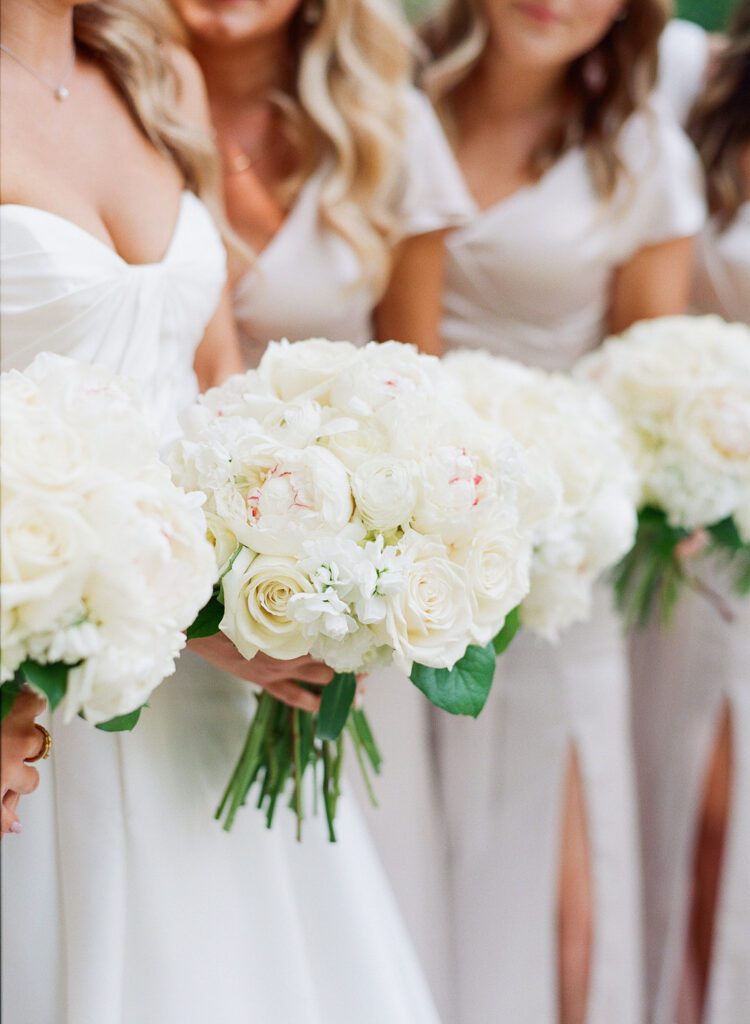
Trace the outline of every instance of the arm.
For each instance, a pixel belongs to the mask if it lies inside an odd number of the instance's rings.
[[[638,320],[685,313],[689,303],[691,284],[693,248],[694,242],[693,238],[679,238],[641,249],[624,265],[619,269],[615,277],[608,325],[611,332],[620,333]]]
[[[421,351],[431,354],[441,354],[440,325],[445,246],[445,231],[439,231],[408,238],[397,250],[388,287],[375,311],[374,320],[377,340],[384,341],[392,339],[415,344]]]

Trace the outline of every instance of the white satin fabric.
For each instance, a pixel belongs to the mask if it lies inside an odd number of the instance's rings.
[[[25,833],[3,844],[3,1021],[9,1024],[293,1024],[436,1024],[437,1016],[386,883],[352,801],[342,799],[339,846],[328,845],[321,820],[308,820],[304,845],[293,842],[290,816],[283,807],[272,833],[251,805],[240,815],[230,836],[211,817],[252,717],[250,687],[185,653],[174,676],[157,690],[132,735],[106,735],[77,720],[65,727],[55,722],[53,756],[41,766],[41,788],[20,806]],[[224,249],[206,210],[194,196],[185,193],[169,251],[160,263],[133,267],[80,228],[50,213],[19,206],[2,206],[2,305],[3,368],[24,366],[38,350],[48,349],[101,363],[136,379],[167,435],[174,432],[176,409],[196,396],[193,355],[214,310],[224,281]]]
[[[384,757],[383,774],[374,781],[380,806],[374,808],[360,782],[356,764],[350,764],[349,781],[370,828],[439,1008],[450,1021],[450,1006],[445,844],[431,749],[431,729],[426,700],[398,671],[391,670],[374,673],[367,681],[366,709]],[[235,291],[235,311],[248,364],[256,365],[269,341],[285,336],[294,341],[317,335],[362,344],[371,339],[377,295],[363,273],[359,256],[341,236],[320,221],[321,189],[328,167],[325,163],[310,177],[278,233],[260,254],[256,266],[240,281]],[[463,224],[472,211],[471,201],[435,114],[423,94],[410,88],[407,94],[407,128],[400,194],[396,209],[402,239]]]
[[[696,1024],[695,1000],[680,986],[685,963],[697,822],[707,770],[724,708],[730,708],[733,751],[729,824],[715,927],[710,977],[703,1024],[735,1024],[750,1019],[750,720],[750,606],[733,595],[730,576],[701,559],[692,569],[732,604],[735,621],[727,624],[701,596],[684,592],[669,629],[654,627],[635,633],[630,644],[633,678],[634,737],[638,764],[643,843],[647,970],[648,1024]],[[696,313],[714,313],[750,324],[750,203],[745,203],[730,226],[723,231],[711,220],[697,241],[693,306]],[[706,83],[709,37],[697,26],[672,21],[662,39],[660,89],[684,119]]]
[[[439,745],[450,832],[459,1024],[511,1021],[515,1024],[556,1024],[558,1017],[556,917],[563,779],[571,750],[579,754],[593,882],[593,946],[587,1024],[642,1024],[640,881],[633,763],[628,715],[629,686],[625,640],[604,586],[595,598],[592,619],[569,630],[556,647],[523,634],[499,661],[493,693],[480,721],[446,726]],[[443,328],[446,346],[478,348],[547,369],[566,369],[604,338],[614,272],[643,247],[698,232],[704,217],[697,162],[684,136],[665,110],[656,105],[630,118],[622,133],[618,149],[628,172],[611,202],[600,200],[593,187],[582,150],[572,149],[541,179],[480,213],[449,237]]]

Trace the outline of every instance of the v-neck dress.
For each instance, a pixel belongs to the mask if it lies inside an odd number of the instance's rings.
[[[430,720],[425,699],[396,669],[375,673],[367,681],[366,706],[384,757],[383,774],[374,781],[380,806],[373,808],[360,784],[355,764],[348,782],[358,794],[360,807],[366,818],[439,1008],[450,1022],[448,940],[444,835],[431,754]],[[287,336],[291,341],[317,336],[363,344],[372,338],[376,294],[364,275],[359,257],[345,239],[320,221],[320,196],[328,167],[324,164],[310,177],[279,232],[257,258],[257,264],[236,286],[234,306],[247,361],[255,366],[269,341]],[[459,226],[471,215],[472,203],[438,122],[424,94],[410,89],[407,95],[407,127],[402,179],[396,213],[401,239]]]
[[[450,827],[454,953],[460,1024],[556,1024],[558,1019],[557,964],[557,884],[565,771],[571,752],[576,752],[582,780],[593,887],[593,944],[587,1024],[642,1024],[641,981],[640,880],[626,644],[607,589],[600,587],[590,620],[571,627],[556,646],[523,633],[499,661],[495,686],[478,722],[452,722],[440,730],[440,763]],[[480,213],[449,237],[442,335],[448,348],[472,347],[552,370],[566,370],[603,340],[616,270],[643,248],[698,232],[705,216],[696,156],[669,113],[655,105],[631,116],[621,132],[618,148],[625,170],[614,198],[608,201],[597,196],[581,149],[570,150],[538,181]]]
[[[669,629],[652,627],[632,637],[634,736],[638,767],[643,841],[648,1017],[649,1024],[693,1024],[697,1019],[694,985],[684,971],[692,889],[693,860],[699,812],[708,765],[724,707],[731,712],[732,744],[731,791],[726,850],[722,870],[703,1024],[733,1024],[750,1019],[750,602],[734,596],[730,578],[712,565],[699,561],[694,570],[723,595],[734,611],[734,622],[725,623],[700,595],[683,594]],[[750,324],[750,202],[745,202],[727,229],[710,219],[697,242],[692,304],[696,313],[717,313],[727,319]],[[707,34],[695,25],[673,21],[663,35],[661,50],[662,65],[660,89],[681,118],[686,117],[705,84],[709,51]]]

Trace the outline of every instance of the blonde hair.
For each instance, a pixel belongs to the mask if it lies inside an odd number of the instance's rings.
[[[747,186],[741,163],[742,150],[750,141],[750,0],[746,0],[739,7],[725,47],[719,56],[705,93],[697,102],[689,119],[688,130],[697,147],[705,169],[709,207],[723,229],[730,225],[746,197]]]
[[[74,35],[77,47],[95,58],[123,97],[135,122],[154,146],[176,164],[184,179],[186,187],[202,197],[217,215],[220,209],[221,175],[218,157],[212,141],[206,132],[183,121],[174,113],[180,85],[174,66],[161,42],[158,23],[143,11],[144,4],[135,0],[98,0],[98,2],[78,5],[74,8]]]
[[[617,186],[622,166],[616,148],[617,135],[627,118],[644,104],[656,81],[659,37],[669,14],[669,0],[630,0],[622,18],[615,21],[602,39],[589,51],[572,62],[567,71],[566,89],[569,112],[533,153],[529,171],[537,179],[568,150],[577,145],[583,146],[594,185],[601,196],[609,198]],[[423,75],[423,85],[451,130],[451,95],[477,66],[487,45],[489,28],[479,6],[480,0],[449,0],[444,8],[426,22],[422,35],[431,57]]]
[[[321,189],[320,214],[323,222],[351,244],[363,269],[363,274],[380,296],[388,283],[398,231],[396,203],[405,178],[406,132],[406,89],[411,79],[413,41],[406,23],[389,0],[303,0],[290,21],[289,34],[296,71],[294,88],[289,94],[273,97],[283,114],[288,135],[299,158],[295,171],[277,185],[276,196],[287,207],[310,175],[324,163],[329,165]],[[185,43],[184,25],[178,39]],[[165,0],[154,0],[163,7]]]

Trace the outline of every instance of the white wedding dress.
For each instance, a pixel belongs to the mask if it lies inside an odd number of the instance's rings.
[[[557,893],[565,771],[571,752],[576,752],[582,782],[593,893],[593,937],[586,1024],[642,1024],[640,885],[634,770],[629,722],[629,685],[626,644],[608,589],[603,584],[595,594],[592,617],[566,631],[557,646],[522,633],[499,661],[493,691],[478,721],[441,722],[439,753],[449,821],[454,942],[460,1024],[554,1024],[558,1019]],[[552,370],[568,370],[580,356],[596,347],[606,334],[612,282],[617,269],[643,247],[697,233],[705,217],[697,161],[683,135],[667,113],[655,107],[632,115],[622,130],[618,148],[627,171],[613,200],[604,203],[595,192],[582,148],[572,148],[537,181],[473,216],[469,225],[449,235],[442,335],[448,348],[467,346]]]
[[[107,735],[77,720],[65,727],[55,718],[53,757],[41,765],[42,786],[19,806],[25,833],[3,842],[3,1022],[11,1024],[436,1024],[437,1017],[386,883],[352,803],[343,797],[338,846],[328,845],[320,821],[307,820],[304,845],[295,844],[284,809],[272,833],[252,805],[242,811],[230,836],[211,817],[245,734],[252,707],[250,687],[186,653],[175,676],[160,686],[133,734]],[[39,350],[51,350],[99,363],[136,379],[166,438],[176,433],[175,411],[196,396],[193,355],[216,305],[225,277],[224,249],[206,209],[194,195],[185,192],[169,250],[158,264],[131,265],[77,225],[48,212],[17,205],[2,206],[2,369],[25,367]]]

